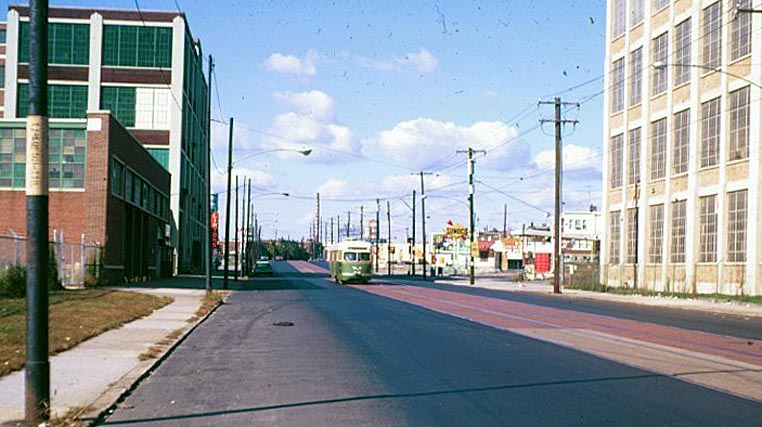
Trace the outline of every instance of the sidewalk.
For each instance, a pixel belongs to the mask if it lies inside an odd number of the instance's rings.
[[[762,304],[758,304],[738,301],[707,298],[683,298],[660,296],[628,295],[588,291],[573,289],[563,289],[561,297],[602,300],[620,303],[654,306],[716,313],[750,317],[762,317]],[[545,294],[552,294],[553,286],[549,281],[535,281],[515,282],[508,276],[491,275],[487,277],[476,277],[474,286],[487,289],[515,292],[525,292]],[[470,287],[467,277],[438,277],[428,282],[436,284]],[[413,284],[420,282],[420,278],[415,279],[393,276],[387,280]],[[385,280],[384,276],[377,276],[378,279]]]
[[[144,318],[137,320],[88,340],[73,348],[50,358],[52,416],[61,416],[73,409],[83,409],[82,417],[94,417],[107,408],[145,372],[155,364],[158,359],[139,360],[138,356],[176,330],[182,329],[184,335],[196,324],[186,322],[198,310],[205,293],[203,289],[142,289],[132,287],[126,290],[149,293],[159,296],[168,296],[174,298],[173,302]],[[13,421],[24,420],[24,370],[0,378],[0,425],[16,425]],[[171,347],[173,343],[163,349]]]

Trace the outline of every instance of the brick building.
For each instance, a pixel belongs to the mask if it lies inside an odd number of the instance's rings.
[[[128,279],[166,276],[171,273],[171,247],[169,243],[169,205],[170,175],[154,157],[108,112],[90,112],[87,119],[72,121],[50,120],[49,211],[50,233],[66,234],[71,239],[101,246],[104,277],[112,283]],[[5,228],[12,228],[17,234],[26,234],[25,184],[25,120],[0,119],[0,189],[0,232],[9,232]]]
[[[200,42],[193,38],[184,14],[177,12],[167,12],[82,8],[50,7],[49,12],[49,116],[54,119],[86,119],[87,112],[108,110],[122,124],[171,175],[171,189],[166,193],[169,197],[171,246],[175,248],[174,269],[180,272],[199,272],[203,270],[204,236],[208,220],[205,216],[207,159],[209,127],[208,88],[203,72],[203,59]],[[10,5],[8,9],[3,101],[5,118],[15,119],[26,117],[28,85],[28,66],[29,10],[27,6]]]

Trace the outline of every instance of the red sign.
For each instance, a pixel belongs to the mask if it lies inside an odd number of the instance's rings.
[[[217,248],[218,244],[218,239],[219,217],[219,212],[213,212],[210,219],[211,221],[210,227],[211,229],[211,238],[212,248]]]

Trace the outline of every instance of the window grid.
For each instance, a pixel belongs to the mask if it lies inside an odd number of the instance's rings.
[[[700,161],[701,167],[708,167],[717,165],[719,162],[719,150],[721,122],[720,101],[720,97],[715,99],[702,103],[701,140],[701,157]]]
[[[88,88],[84,85],[48,85],[47,97],[48,99],[48,114],[50,118],[85,118],[87,107],[87,96]],[[18,85],[17,104],[17,117],[26,117],[28,112],[28,84],[22,83]]]
[[[749,121],[750,113],[749,109],[750,95],[749,87],[748,86],[730,93],[729,102],[729,120],[728,161],[743,159],[748,157],[749,139]]]
[[[110,111],[119,122],[126,127],[134,127],[135,123],[136,105],[135,107],[136,97],[136,87],[114,86],[103,86],[101,92],[101,109]]]
[[[636,208],[631,208],[626,210],[626,235],[627,237],[626,244],[625,263],[629,264],[633,264],[637,262],[638,234],[638,227],[637,222],[638,220]]]
[[[670,259],[672,263],[685,263],[685,250],[686,228],[686,200],[679,201],[672,202],[671,243],[671,252]]]
[[[666,174],[666,119],[662,119],[656,121],[651,124],[650,153],[650,178],[653,180],[664,178]]]
[[[49,188],[56,189],[85,188],[86,143],[86,134],[85,130],[55,129],[49,131],[48,145],[49,155]],[[25,188],[26,142],[26,130],[22,128],[6,128],[0,130],[0,187],[11,188]]]
[[[688,65],[692,63],[691,60],[691,19],[689,18],[675,26],[675,47],[674,60],[676,64],[674,67],[674,85],[679,85],[688,82],[690,79],[691,69]]]
[[[668,59],[668,33],[665,32],[652,40],[652,49],[651,53],[652,59],[651,63],[656,63],[658,62],[666,64]],[[662,93],[667,90],[668,82],[668,72],[667,67],[652,67],[652,88],[651,95],[654,96]]]
[[[699,262],[716,262],[717,254],[717,222],[716,195],[712,195],[700,198],[699,233]]]
[[[616,38],[624,34],[626,27],[626,0],[613,0],[613,17],[612,34],[612,38]]]
[[[673,133],[673,149],[672,170],[673,174],[681,174],[688,172],[688,166],[690,131],[689,127],[690,115],[690,110],[684,110],[674,114]]]
[[[644,0],[630,0],[630,26],[634,26],[642,22],[644,18]]]
[[[623,167],[622,162],[623,158],[623,134],[620,134],[613,137],[611,141],[611,163],[609,169],[611,173],[610,184],[611,188],[618,188],[622,186],[623,174]]]
[[[121,66],[155,68],[171,68],[172,42],[172,29],[165,27],[119,25],[105,25],[103,32],[103,65],[108,66]]]
[[[116,159],[112,159],[112,167],[111,171],[112,177],[111,186],[112,194],[119,197],[124,197],[124,165]]]
[[[640,180],[640,158],[641,136],[641,128],[637,128],[629,131],[628,135],[627,170],[627,183],[630,185],[638,183]]]
[[[751,20],[752,18],[750,13],[737,13],[734,19],[732,20],[730,50],[731,62],[751,53]],[[751,0],[735,0],[739,9],[752,9]]]
[[[718,1],[703,10],[703,66],[714,68],[721,66],[721,55],[722,43],[721,39],[722,19],[722,13],[721,2]]]
[[[649,207],[649,220],[650,224],[649,243],[649,250],[648,259],[649,263],[657,264],[662,262],[663,232],[664,208],[664,204],[654,205]]]
[[[89,61],[89,51],[90,31],[89,24],[53,23],[48,23],[48,60],[50,64],[81,65],[88,65]],[[19,32],[19,63],[29,63],[29,22],[21,22]]]
[[[747,217],[747,190],[741,191],[731,192],[727,194],[728,205],[727,256],[729,262],[746,262],[746,239]]]
[[[652,3],[652,11],[656,12],[665,7],[669,4],[669,0],[653,0]]]
[[[642,100],[642,54],[643,48],[641,47],[630,53],[629,61],[630,63],[629,71],[630,69],[629,82],[629,105],[632,106],[640,104]]]
[[[610,109],[612,114],[622,111],[624,108],[624,85],[625,81],[624,58],[621,58],[613,62],[612,67],[612,73],[611,96],[610,103],[611,101]]]
[[[609,219],[609,264],[620,264],[620,243],[621,221],[621,211],[611,211]]]

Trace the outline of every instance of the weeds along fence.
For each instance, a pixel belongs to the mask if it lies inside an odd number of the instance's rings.
[[[63,233],[54,230],[53,240],[49,242],[50,254],[49,265],[56,269],[50,273],[55,273],[63,286],[68,287],[77,287],[98,284],[102,277],[102,265],[101,260],[102,250],[101,246],[95,243],[85,241],[84,235],[80,236],[79,242],[67,241]],[[26,252],[27,238],[21,235],[12,233],[10,234],[0,234],[0,271],[6,270],[9,266],[16,265],[25,266],[27,262]]]

